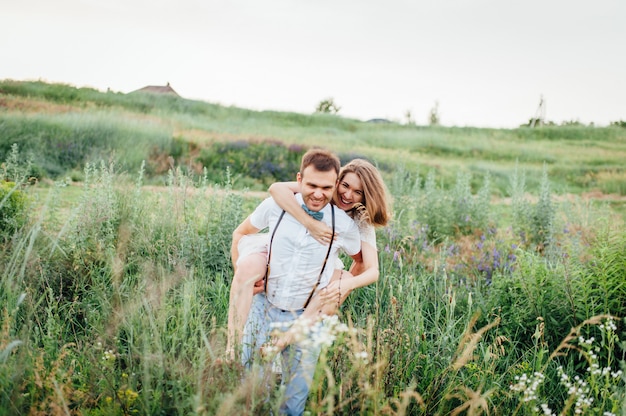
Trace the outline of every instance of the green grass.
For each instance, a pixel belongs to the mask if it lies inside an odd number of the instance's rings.
[[[624,202],[560,195],[565,190],[584,192],[600,185],[619,189],[622,176],[615,159],[623,150],[623,130],[576,127],[505,131],[366,124],[333,116],[254,112],[171,98],[128,97],[66,87],[4,82],[0,86],[6,105],[0,112],[3,122],[30,144],[53,131],[66,140],[104,149],[120,147],[125,134],[136,135],[139,145],[130,145],[126,161],[93,161],[90,153],[68,170],[80,183],[49,174],[34,182],[28,159],[44,160],[42,154],[10,151],[2,167],[3,180],[11,179],[26,196],[25,223],[0,245],[0,414],[158,415],[267,414],[279,406],[282,393],[260,375],[223,362],[227,306],[232,269],[229,255],[231,232],[265,195],[232,186],[256,183],[239,172],[222,172],[218,182],[208,176],[208,169],[191,169],[189,158],[211,150],[215,143],[252,139],[257,143],[309,144],[318,139],[343,155],[360,154],[373,158],[383,170],[394,204],[393,222],[377,232],[381,278],[376,284],[354,291],[343,306],[339,317],[351,331],[337,327],[337,340],[323,353],[306,409],[313,414],[369,414],[422,415],[475,414],[532,415],[543,404],[557,414],[572,414],[579,402],[582,414],[626,414],[626,360],[626,315]],[[133,166],[151,138],[162,145],[161,153]],[[158,173],[153,167],[166,155],[176,155],[176,167]],[[590,387],[570,394],[576,376]],[[544,164],[541,151],[559,156]],[[528,153],[526,158],[503,157],[511,152]],[[54,161],[60,157],[50,150],[45,160]],[[581,153],[581,144],[598,143]],[[231,156],[248,163],[243,153]]]
[[[578,375],[595,387],[585,394],[596,401],[583,410],[618,413],[626,391],[623,377],[600,378],[585,370],[595,363],[616,373],[623,364],[624,321],[601,315],[625,316],[623,286],[625,242],[621,224],[607,221],[611,212],[575,202],[553,202],[554,216],[530,199],[542,200],[540,194],[517,203],[522,216],[511,214],[517,205],[492,204],[488,195],[467,193],[468,178],[461,175],[450,192],[438,185],[436,176],[426,188],[399,179],[390,189],[413,207],[378,233],[381,280],[352,294],[342,309],[341,318],[354,332],[337,332],[338,340],[323,354],[307,408],[315,414],[447,414],[470,405],[497,414],[533,414],[534,405],[544,404],[555,410],[567,409],[573,396],[559,382],[559,367],[571,378]],[[145,187],[140,176],[120,176],[107,165],[87,167],[83,186],[39,185],[24,188],[33,202],[29,224],[3,246],[1,269],[0,404],[4,414],[46,414],[64,408],[87,414],[259,414],[278,406],[281,395],[276,389],[267,402],[259,376],[222,363],[230,275],[230,233],[260,199],[197,181],[179,171],[171,174],[165,187]],[[436,200],[451,204],[460,198],[473,199],[466,212],[478,209],[490,218],[464,230],[458,211],[442,211]],[[543,239],[523,239],[517,231],[536,232],[532,222],[539,207],[550,228],[549,247]],[[532,387],[521,382],[539,371],[545,378],[535,400],[522,400]],[[598,345],[594,355],[574,353],[588,345]],[[446,223],[457,224],[431,235],[432,227]],[[433,224],[429,209],[440,213]],[[579,336],[597,341],[579,344]]]

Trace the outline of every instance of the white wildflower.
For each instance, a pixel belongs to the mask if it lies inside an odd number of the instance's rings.
[[[355,358],[365,363],[368,363],[368,355],[367,351],[363,351],[359,352],[356,352],[355,354]]]

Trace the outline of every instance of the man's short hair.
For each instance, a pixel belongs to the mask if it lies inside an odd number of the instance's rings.
[[[300,172],[302,173],[307,166],[313,166],[317,171],[326,172],[333,170],[339,175],[341,164],[340,160],[335,154],[328,150],[320,148],[311,148],[303,155],[301,163]]]

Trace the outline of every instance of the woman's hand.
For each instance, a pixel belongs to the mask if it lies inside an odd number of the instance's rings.
[[[328,245],[330,242],[333,234],[332,232],[332,228],[323,222],[313,219],[309,220],[311,221],[307,221],[307,224],[304,224],[310,234],[315,240],[324,245]],[[335,239],[338,237],[335,233]]]
[[[338,309],[338,308],[343,302],[354,288],[353,283],[353,276],[350,272],[342,271],[340,278],[332,281],[323,289],[319,293],[322,310],[328,310],[328,308]]]

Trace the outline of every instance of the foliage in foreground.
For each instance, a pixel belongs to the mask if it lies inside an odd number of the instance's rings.
[[[354,292],[343,307],[341,321],[328,336],[337,338],[322,357],[308,406],[312,414],[518,414],[569,414],[578,409],[586,414],[623,414],[626,396],[624,315],[626,238],[623,228],[573,222],[566,209],[549,217],[549,244],[537,244],[521,237],[533,215],[508,215],[514,222],[505,226],[490,215],[469,225],[463,220],[485,204],[482,196],[467,193],[467,178],[460,177],[451,198],[466,201],[467,212],[445,211],[446,217],[431,224],[456,224],[430,235],[426,210],[441,194],[438,187],[410,179],[390,187],[414,191],[401,193],[412,212],[405,212],[378,235],[382,278],[377,284]],[[277,407],[282,393],[267,373],[243,373],[239,366],[223,362],[225,322],[231,273],[229,255],[231,232],[247,213],[247,202],[231,189],[213,187],[172,170],[165,192],[146,192],[141,171],[134,183],[103,164],[88,166],[79,200],[69,208],[62,205],[65,182],[32,196],[36,206],[29,211],[30,220],[3,245],[0,255],[0,414],[264,414]],[[515,209],[489,205],[490,211]],[[537,205],[529,203],[527,212],[532,213]]]

